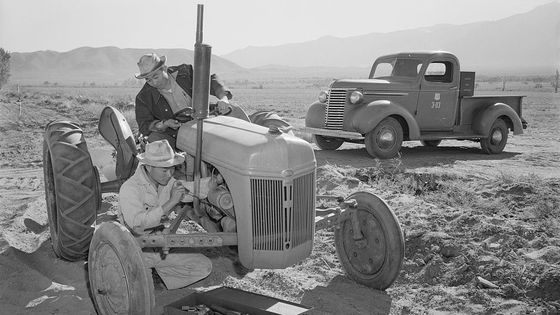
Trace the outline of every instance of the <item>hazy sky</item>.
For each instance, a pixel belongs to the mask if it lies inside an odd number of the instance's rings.
[[[387,32],[445,23],[458,25],[474,22],[496,20],[529,11],[538,6],[555,0],[325,0],[228,0],[208,0],[204,1],[178,0],[145,1],[139,0],[0,0],[0,47],[12,52],[29,52],[41,50],[67,51],[84,46],[96,47],[115,46],[122,48],[183,48],[192,49],[195,41],[197,3],[204,4],[204,41],[212,46],[213,53],[219,55],[249,46],[267,46],[306,41],[328,35],[345,37],[376,32]]]

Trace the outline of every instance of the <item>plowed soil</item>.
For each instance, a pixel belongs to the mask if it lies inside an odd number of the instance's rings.
[[[312,307],[311,314],[411,314],[441,313],[494,314],[559,313],[560,307],[560,94],[530,92],[524,101],[524,117],[530,124],[524,135],[511,136],[504,152],[497,155],[484,155],[475,142],[445,141],[437,148],[422,147],[419,143],[406,143],[399,158],[383,161],[372,159],[361,145],[347,144],[335,151],[315,150],[317,162],[317,193],[347,196],[356,191],[369,191],[383,198],[396,214],[405,235],[406,249],[404,264],[396,282],[384,292],[364,287],[347,278],[336,254],[333,228],[318,229],[312,255],[297,265],[281,270],[254,270],[242,276],[236,273],[231,260],[216,250],[205,252],[213,261],[213,272],[209,277],[187,288],[169,291],[156,282],[157,311],[161,313],[164,306],[194,291],[226,285],[299,303]],[[2,92],[0,98],[0,314],[95,314],[89,291],[86,262],[67,262],[56,257],[51,247],[43,184],[42,144],[44,128],[52,120],[66,119],[77,123],[82,127],[95,163],[103,175],[111,166],[111,149],[97,133],[97,118],[104,105],[117,106],[121,103],[103,98],[85,98],[69,94],[29,90],[24,93]],[[118,195],[107,194],[104,198],[100,219],[114,218]],[[281,113],[295,126],[302,125],[302,116],[285,108]]]

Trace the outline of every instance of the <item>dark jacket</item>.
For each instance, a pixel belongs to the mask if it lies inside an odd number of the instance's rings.
[[[147,136],[152,132],[149,128],[154,121],[169,119],[173,118],[173,112],[166,99],[161,95],[157,89],[145,83],[136,97],[135,115],[138,125],[139,131],[143,136]],[[167,71],[170,75],[178,71],[176,79],[179,86],[185,90],[188,95],[192,98],[193,80],[193,69],[192,65],[182,64],[183,65],[168,67]],[[222,83],[215,74],[212,74],[210,80],[210,94],[217,97],[221,95],[227,95],[231,100],[232,94]],[[164,132],[170,135],[176,134],[177,130],[169,128]]]

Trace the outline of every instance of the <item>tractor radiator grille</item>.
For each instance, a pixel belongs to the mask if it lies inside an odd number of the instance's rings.
[[[346,100],[347,89],[331,89],[329,92],[325,117],[325,123],[326,129],[337,130],[343,130],[344,111]]]
[[[314,190],[315,184],[314,173],[310,173],[289,181],[284,180],[250,179],[253,224],[252,228],[253,244],[253,250],[286,251],[313,239],[314,221],[314,201],[315,197]]]

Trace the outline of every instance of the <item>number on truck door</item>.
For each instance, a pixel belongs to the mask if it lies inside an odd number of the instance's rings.
[[[443,131],[452,129],[454,123],[458,97],[458,74],[455,72],[459,70],[454,68],[454,62],[443,60],[436,60],[429,63],[423,76],[417,105],[416,118],[419,124],[421,130]]]

